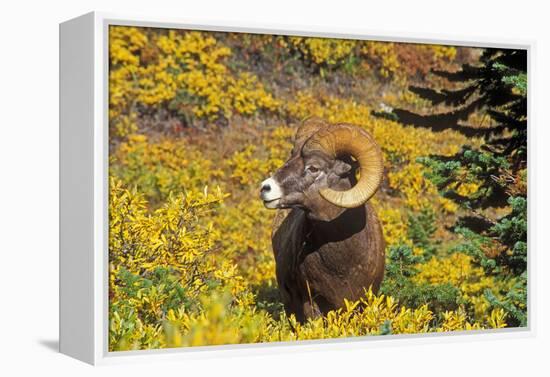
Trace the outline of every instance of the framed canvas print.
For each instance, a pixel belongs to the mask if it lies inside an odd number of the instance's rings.
[[[199,25],[184,21],[151,19],[91,13],[60,25],[60,227],[60,351],[92,364],[148,358],[220,353],[267,352],[274,349],[362,346],[381,342],[446,341],[473,335],[499,337],[531,333],[529,269],[532,250],[528,248],[528,85],[530,44],[495,41],[432,40],[408,35],[367,35],[359,32],[232,25]]]

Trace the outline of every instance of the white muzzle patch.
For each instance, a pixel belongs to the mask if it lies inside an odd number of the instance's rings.
[[[282,191],[280,186],[276,180],[271,177],[262,182],[260,188],[260,196],[264,203],[264,207],[272,209],[277,208],[282,196]]]

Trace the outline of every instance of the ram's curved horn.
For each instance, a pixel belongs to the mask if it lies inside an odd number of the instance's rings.
[[[321,118],[315,117],[310,117],[305,119],[297,130],[295,137],[295,141],[304,141],[315,133],[324,128],[328,127],[330,125],[326,121]]]
[[[383,162],[380,148],[371,135],[366,131],[356,126],[345,124],[339,124],[321,129],[307,140],[303,148],[304,152],[320,151],[336,158],[347,155],[352,157],[358,162],[360,169],[360,177],[356,185],[347,191],[337,191],[329,188],[321,189],[320,194],[328,201],[337,206],[348,208],[358,207],[366,202],[375,194],[381,183],[383,172]]]

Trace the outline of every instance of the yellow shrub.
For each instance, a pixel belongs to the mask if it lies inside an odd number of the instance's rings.
[[[407,220],[399,209],[388,207],[383,207],[378,210],[378,215],[382,223],[384,235],[388,248],[390,246],[401,244],[411,244],[407,237]]]
[[[357,42],[353,40],[322,38],[289,37],[290,43],[292,45],[300,51],[307,60],[319,65],[334,65],[340,63],[347,58],[356,46]]]
[[[275,264],[271,248],[271,241],[270,236],[272,219],[275,213],[266,211],[259,199],[251,201],[246,201],[230,206],[223,206],[220,210],[218,215],[213,219],[216,228],[220,230],[220,243],[223,255],[238,264],[241,273],[250,285],[259,285],[263,283],[272,284],[275,276]]]
[[[151,142],[147,136],[139,134],[131,134],[111,155],[111,176],[115,176],[122,180],[129,187],[135,186],[153,202],[157,202],[166,198],[172,192],[176,193],[196,190],[201,191],[206,186],[210,185],[223,176],[223,172],[210,160],[203,155],[198,149],[182,139],[166,138]]]
[[[110,227],[110,262],[112,272],[122,268],[138,274],[150,271],[158,266],[165,266],[181,272],[182,276],[188,273],[190,269],[197,269],[197,276],[189,275],[187,283],[193,286],[201,286],[200,275],[214,273],[216,278],[227,278],[224,273],[216,273],[208,263],[207,253],[214,247],[214,240],[212,236],[211,226],[198,226],[198,220],[210,212],[212,207],[223,199],[224,195],[219,190],[212,193],[204,192],[189,192],[184,196],[170,197],[165,205],[155,210],[152,214],[148,212],[145,199],[139,193],[125,189],[120,181],[111,179],[109,221]]]
[[[262,133],[261,143],[260,147],[253,145],[248,145],[241,150],[235,152],[231,158],[225,161],[225,166],[232,170],[231,177],[238,181],[243,186],[253,185],[256,187],[273,172],[284,164],[292,146],[291,141],[294,134],[295,130],[289,127],[280,126]]]
[[[417,265],[419,273],[413,278],[415,282],[420,283],[440,284],[449,283],[459,288],[462,298],[473,306],[474,312],[474,318],[479,321],[484,321],[490,318],[490,312],[491,306],[483,294],[486,289],[491,289],[496,292],[502,290],[506,291],[507,287],[502,286],[503,283],[491,277],[486,275],[482,267],[473,266],[472,257],[461,253],[454,253],[448,257],[438,258],[434,257],[427,262]],[[508,281],[507,286],[513,283]]]
[[[419,210],[428,204],[428,200],[429,196],[435,197],[437,191],[434,185],[423,177],[423,166],[415,162],[407,165],[402,169],[388,174],[389,182],[390,186],[400,191],[405,197],[407,206],[415,210]]]
[[[200,118],[215,119],[221,114],[229,118],[233,112],[245,115],[250,115],[261,109],[273,111],[277,109],[278,103],[253,74],[246,72],[235,73],[227,65],[227,60],[232,51],[209,34],[194,31],[182,32],[171,30],[167,33],[149,32],[145,29],[123,26],[111,26],[110,31],[110,59],[111,63],[109,84],[110,96],[110,119],[113,131],[118,131],[121,116],[131,116],[138,104],[153,107],[169,102],[183,112],[187,111]],[[144,59],[142,54],[146,47],[151,55]]]
[[[379,72],[381,76],[386,77],[397,75],[400,67],[400,63],[397,55],[395,52],[395,44],[390,42],[386,42],[366,41],[361,48],[361,52],[372,60],[378,61],[379,67]]]
[[[197,300],[214,286],[221,286],[238,296],[244,289],[243,278],[236,273],[236,266],[228,261],[217,258],[214,253],[215,239],[211,224],[202,224],[199,219],[205,218],[225,196],[220,192],[192,192],[176,197],[170,196],[164,205],[152,213],[148,213],[146,200],[139,193],[125,189],[120,182],[112,179],[110,185],[109,226],[109,251],[111,311],[110,347],[118,349],[152,346],[157,343],[151,343],[149,337],[157,335],[168,304],[174,300]],[[150,284],[154,279],[161,279],[161,284]],[[185,286],[185,296],[178,290]]]
[[[308,320],[302,324],[298,323],[293,316],[288,318],[283,314],[278,322],[264,312],[249,308],[231,306],[229,296],[217,294],[205,299],[205,313],[198,315],[190,315],[182,311],[169,313],[167,317],[169,323],[166,332],[170,346],[193,346],[217,344],[244,343],[321,339],[373,335],[379,335],[383,333],[402,334],[415,334],[420,333],[478,329],[485,328],[482,324],[468,322],[463,312],[444,312],[442,324],[438,327],[431,327],[434,316],[426,305],[413,309],[398,306],[392,297],[374,295],[370,290],[360,300],[353,302],[347,301],[342,309],[329,312],[326,316]],[[489,327],[494,328],[502,327],[504,315],[500,309],[492,312]],[[385,327],[387,332],[383,332]]]

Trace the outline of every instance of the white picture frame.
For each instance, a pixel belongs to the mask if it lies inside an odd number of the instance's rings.
[[[60,352],[91,364],[126,363],[154,359],[179,359],[183,358],[224,357],[235,355],[259,355],[267,353],[290,353],[296,350],[341,349],[352,347],[376,347],[390,345],[396,342],[415,343],[453,342],[486,338],[532,337],[535,333],[533,292],[535,248],[529,241],[528,272],[528,327],[438,334],[397,335],[276,343],[231,345],[140,351],[109,352],[107,347],[108,331],[108,84],[108,25],[128,25],[167,28],[327,37],[487,47],[518,48],[528,50],[529,78],[531,82],[534,41],[471,39],[435,34],[431,35],[410,33],[404,34],[341,29],[324,30],[309,26],[263,25],[232,23],[205,23],[194,20],[148,17],[92,12],[60,24]],[[535,194],[530,166],[529,173],[529,218]],[[532,128],[530,99],[528,100],[529,131]],[[529,157],[533,153],[530,142]]]

